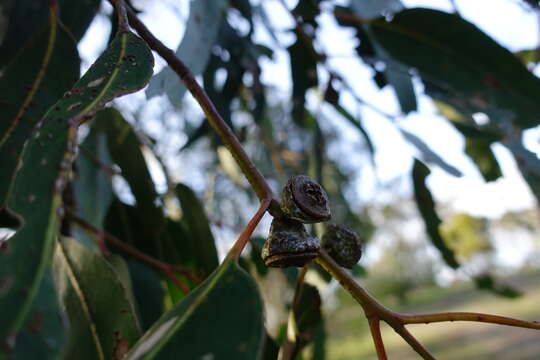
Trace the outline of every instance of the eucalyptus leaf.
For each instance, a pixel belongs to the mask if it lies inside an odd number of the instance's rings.
[[[416,203],[425,225],[427,233],[433,245],[437,248],[446,264],[454,269],[459,267],[459,264],[455,257],[454,253],[451,248],[448,247],[441,234],[439,227],[442,222],[437,213],[435,208],[435,204],[432,195],[425,182],[427,177],[430,173],[429,168],[419,160],[415,159],[413,167],[412,175],[414,190],[414,194]]]
[[[468,110],[468,114],[486,113],[494,124],[505,125],[509,120],[516,126],[524,129],[538,125],[540,122],[537,115],[540,111],[540,79],[528,71],[514,55],[476,27],[459,16],[435,10],[418,8],[405,10],[396,14],[390,22],[382,18],[370,23],[371,34],[393,59],[410,67],[416,68],[426,87],[428,94],[451,103],[459,102]],[[430,89],[437,88],[437,93],[431,93]]]
[[[186,24],[184,36],[175,54],[185,63],[193,75],[200,75],[204,70],[210,57],[211,51],[217,39],[220,27],[223,20],[227,3],[225,0],[200,0],[190,2],[190,11],[188,20]],[[146,93],[147,97],[150,98],[165,93],[168,97],[172,104],[179,106],[186,91],[184,84],[178,80],[177,75],[168,67],[166,67],[152,79]]]
[[[230,359],[257,359],[260,355],[264,341],[263,308],[256,284],[239,266],[233,258],[227,258],[218,269],[195,290],[160,318],[152,328],[143,336],[126,357],[127,360],[144,359],[176,359],[180,358],[193,359],[217,358]]]
[[[415,147],[420,152],[423,161],[436,164],[442,169],[451,175],[456,177],[460,177],[463,175],[460,170],[449,164],[437,154],[432,150],[429,147],[424,141],[417,136],[401,128],[400,130],[404,138]]]
[[[122,31],[82,78],[47,113],[41,121],[39,130],[27,141],[22,155],[21,166],[17,173],[7,207],[24,221],[23,226],[9,241],[0,253],[0,283],[7,283],[0,299],[0,308],[7,310],[0,312],[0,341],[6,342],[6,338],[17,333],[27,315],[31,304],[35,297],[45,270],[51,258],[54,242],[59,231],[62,197],[75,155],[77,143],[77,128],[85,119],[89,119],[102,107],[113,98],[138,90],[146,84],[152,73],[153,57],[146,43],[132,33]],[[20,293],[28,294],[21,298]]]
[[[103,258],[93,253],[76,240],[69,238],[62,238],[57,243],[53,261],[55,277],[59,297],[69,322],[69,338],[65,351],[65,359],[121,359],[124,355],[140,336],[140,328],[131,295],[112,266]]]

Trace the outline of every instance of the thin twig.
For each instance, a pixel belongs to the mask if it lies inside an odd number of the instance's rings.
[[[272,199],[269,210],[275,217],[281,215],[281,211],[278,203],[275,199],[272,191],[266,180],[253,163],[246,153],[235,135],[231,129],[225,122],[204,90],[198,83],[190,71],[171,49],[167,47],[149,31],[132,10],[128,8],[127,10],[130,23],[140,36],[147,42],[151,49],[157,52],[177,75],[200,105],[211,125],[218,134],[236,160],[261,202],[269,198]]]
[[[128,31],[128,25],[127,16],[126,5],[124,0],[112,0],[117,12],[118,16],[118,31],[120,32],[124,32]]]
[[[237,259],[240,257],[241,253],[248,241],[249,241],[254,230],[262,218],[268,207],[272,199],[263,199],[257,211],[248,223],[243,231],[240,235],[237,240],[228,253],[227,257],[233,256]]]
[[[396,326],[398,327],[393,327],[396,332],[411,346],[411,348],[415,350],[423,359],[428,360],[437,360],[418,340],[403,326]]]
[[[471,312],[444,312],[442,313],[406,315],[401,315],[400,317],[404,324],[425,324],[452,321],[461,321],[478,322],[495,324],[509,326],[540,330],[540,322],[534,321],[526,321],[503,316]]]
[[[376,317],[368,317],[368,321],[370,329],[376,350],[377,354],[379,360],[387,360],[387,357],[381,333],[380,326],[380,319]]]
[[[188,294],[190,291],[188,287],[179,281],[174,272],[178,272],[194,281],[197,279],[200,280],[188,270],[177,266],[166,264],[132,247],[118,238],[95,227],[69,210],[65,212],[68,218],[80,226],[85,230],[89,232],[119,248],[126,253],[135,258],[140,260],[153,267],[157,270],[161,272],[175,284],[184,294]]]

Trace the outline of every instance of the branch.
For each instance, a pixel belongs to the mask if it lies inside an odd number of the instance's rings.
[[[66,211],[66,216],[86,231],[96,236],[100,239],[103,239],[112,244],[131,256],[144,262],[150,266],[161,272],[175,284],[184,294],[188,294],[190,291],[185,284],[182,283],[176,278],[175,271],[183,275],[187,278],[195,282],[200,283],[202,280],[190,271],[182,267],[168,264],[162,262],[130,246],[126,243],[112,235],[101,230],[95,227],[69,210]]]
[[[118,16],[118,32],[124,32],[128,31],[128,25],[127,16],[126,5],[124,0],[111,0],[116,9]]]
[[[225,122],[220,115],[204,90],[197,82],[190,71],[171,49],[167,47],[149,31],[132,10],[128,8],[127,10],[130,23],[140,36],[147,42],[151,49],[155,51],[163,58],[184,84],[202,108],[211,125],[229,150],[242,170],[261,202],[267,199],[272,199],[269,208],[270,213],[275,216],[281,215],[281,211],[271,189],[263,175],[258,170],[245,152],[239,141],[231,129]]]
[[[404,324],[417,324],[424,323],[423,324],[451,321],[464,321],[488,323],[509,326],[540,330],[540,322],[536,321],[527,321],[501,316],[481,313],[467,312],[447,312],[443,313],[406,315],[399,315]]]
[[[227,257],[233,256],[237,259],[240,257],[241,253],[248,241],[249,241],[254,230],[262,218],[262,217],[270,205],[271,199],[263,199],[256,213],[248,223],[243,231],[233,246],[228,253]]]
[[[403,326],[396,326],[398,327],[393,327],[396,332],[424,359],[427,360],[436,360],[434,356]]]
[[[376,317],[369,317],[368,320],[369,325],[372,336],[377,353],[378,359],[381,360],[387,360],[387,357],[380,329],[380,319]]]

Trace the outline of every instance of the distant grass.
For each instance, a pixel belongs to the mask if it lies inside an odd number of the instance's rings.
[[[465,322],[408,326],[410,331],[439,359],[452,360],[470,359],[511,360],[540,359],[540,331],[485,324]],[[437,288],[421,289],[410,296],[410,305],[402,308],[394,305],[390,307],[405,313],[447,311],[468,311],[485,312],[528,320],[540,320],[540,271],[512,277],[507,282],[525,291],[525,295],[517,299],[506,299],[475,289],[469,284],[464,284],[457,287],[444,289]],[[341,294],[342,306],[327,315],[328,332],[330,336],[327,350],[328,358],[332,360],[365,359],[376,359],[371,336],[361,309],[347,294]],[[390,327],[383,326],[382,330],[386,348],[390,359],[407,360],[420,358]],[[384,301],[389,305],[390,301]]]

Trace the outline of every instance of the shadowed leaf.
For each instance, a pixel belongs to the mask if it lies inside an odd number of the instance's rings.
[[[15,334],[22,324],[34,299],[45,269],[50,260],[60,221],[62,196],[75,155],[77,142],[77,126],[86,119],[90,118],[106,103],[116,97],[138,90],[146,84],[152,73],[153,58],[149,49],[143,41],[129,32],[118,33],[116,38],[82,78],[50,109],[42,120],[38,132],[27,141],[22,157],[22,166],[18,172],[8,204],[9,208],[23,219],[24,223],[22,227],[10,240],[0,253],[0,284],[7,278],[13,278],[12,284],[6,289],[0,300],[0,308],[10,310],[0,312],[0,338],[3,343],[9,335]]]
[[[135,313],[134,305],[131,301],[132,296],[122,282],[113,267],[101,257],[93,253],[77,241],[69,238],[62,238],[57,243],[54,256],[54,263],[55,281],[57,285],[59,297],[69,322],[69,340],[65,350],[65,358],[90,359],[121,359],[119,351],[125,352],[136,342],[140,335],[140,328]]]
[[[430,191],[427,187],[425,181],[430,172],[429,168],[417,159],[415,159],[412,173],[415,199],[417,206],[425,224],[426,230],[432,243],[439,251],[443,259],[447,265],[453,268],[458,268],[459,264],[456,259],[454,253],[445,243],[439,229],[441,221],[436,211],[434,201]]]
[[[508,121],[521,128],[528,128],[540,124],[537,115],[540,111],[540,102],[537,97],[540,92],[540,80],[526,69],[516,57],[472,24],[458,16],[434,10],[417,8],[405,10],[396,14],[390,22],[381,18],[370,24],[371,32],[380,45],[396,60],[408,66],[416,68],[427,87],[427,92],[434,97],[451,103],[458,102],[468,109],[468,114],[482,112],[488,115],[492,121],[503,125]]]
[[[264,339],[263,312],[262,303],[255,283],[238,265],[234,260],[229,258],[203,283],[157,321],[155,325],[143,336],[130,352],[126,359],[175,359],[179,357],[189,359],[219,358],[228,359],[258,359]]]

